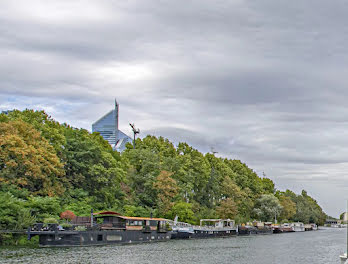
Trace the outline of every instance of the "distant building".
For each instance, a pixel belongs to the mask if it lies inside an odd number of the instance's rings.
[[[92,132],[99,132],[102,137],[107,140],[114,150],[121,152],[125,149],[125,145],[129,142],[132,143],[132,138],[127,135],[118,129],[119,115],[119,105],[115,99],[115,109],[112,110],[95,122],[92,126]]]
[[[348,221],[348,213],[346,212],[344,212],[341,220],[342,220],[347,223]]]
[[[12,110],[4,110],[6,111],[2,111],[1,114],[3,114],[7,115],[12,112],[14,111]]]
[[[326,219],[325,224],[328,225],[337,225],[340,221],[341,220],[333,219]]]

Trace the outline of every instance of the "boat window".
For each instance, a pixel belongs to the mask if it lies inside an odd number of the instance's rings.
[[[97,239],[97,241],[103,241],[103,235],[102,234],[98,234]]]
[[[158,221],[158,228],[164,229],[168,226],[167,225],[166,221]]]
[[[118,235],[107,235],[107,241],[121,241],[122,239],[122,237]]]

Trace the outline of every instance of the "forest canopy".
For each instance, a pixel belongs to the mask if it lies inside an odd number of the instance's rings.
[[[199,223],[200,218],[227,218],[234,219],[239,223],[254,220],[272,221],[276,215],[278,221],[301,221],[305,223],[313,222],[323,225],[326,216],[322,209],[314,199],[304,190],[298,195],[288,189],[284,192],[276,190],[273,181],[267,178],[258,176],[254,171],[241,161],[217,157],[210,153],[204,154],[183,142],[176,145],[162,137],[147,136],[136,140],[136,148],[129,144],[124,152],[118,153],[97,133],[91,133],[84,129],[78,129],[65,124],[58,123],[43,111],[26,110],[22,111],[16,110],[0,116],[0,229],[12,229],[25,228],[35,222],[51,218],[59,219],[61,213],[68,210],[77,215],[88,215],[91,209],[97,210],[113,210],[129,216],[155,216],[173,219],[177,215],[180,221]]]

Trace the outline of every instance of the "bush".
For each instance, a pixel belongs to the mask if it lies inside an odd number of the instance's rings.
[[[68,229],[72,227],[72,225],[68,223],[64,223],[60,224],[61,227],[65,229]]]
[[[52,217],[47,217],[49,218],[46,218],[42,221],[46,224],[58,224],[58,220],[56,218]]]
[[[72,211],[68,210],[65,211],[60,214],[60,217],[61,219],[70,220],[70,221],[74,219],[76,216]]]
[[[84,226],[76,226],[75,229],[77,231],[86,231],[86,227]]]

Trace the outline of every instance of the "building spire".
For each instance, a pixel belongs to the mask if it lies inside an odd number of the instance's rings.
[[[115,129],[116,143],[118,140],[118,135],[119,125],[118,127],[119,123],[119,105],[115,97]]]

